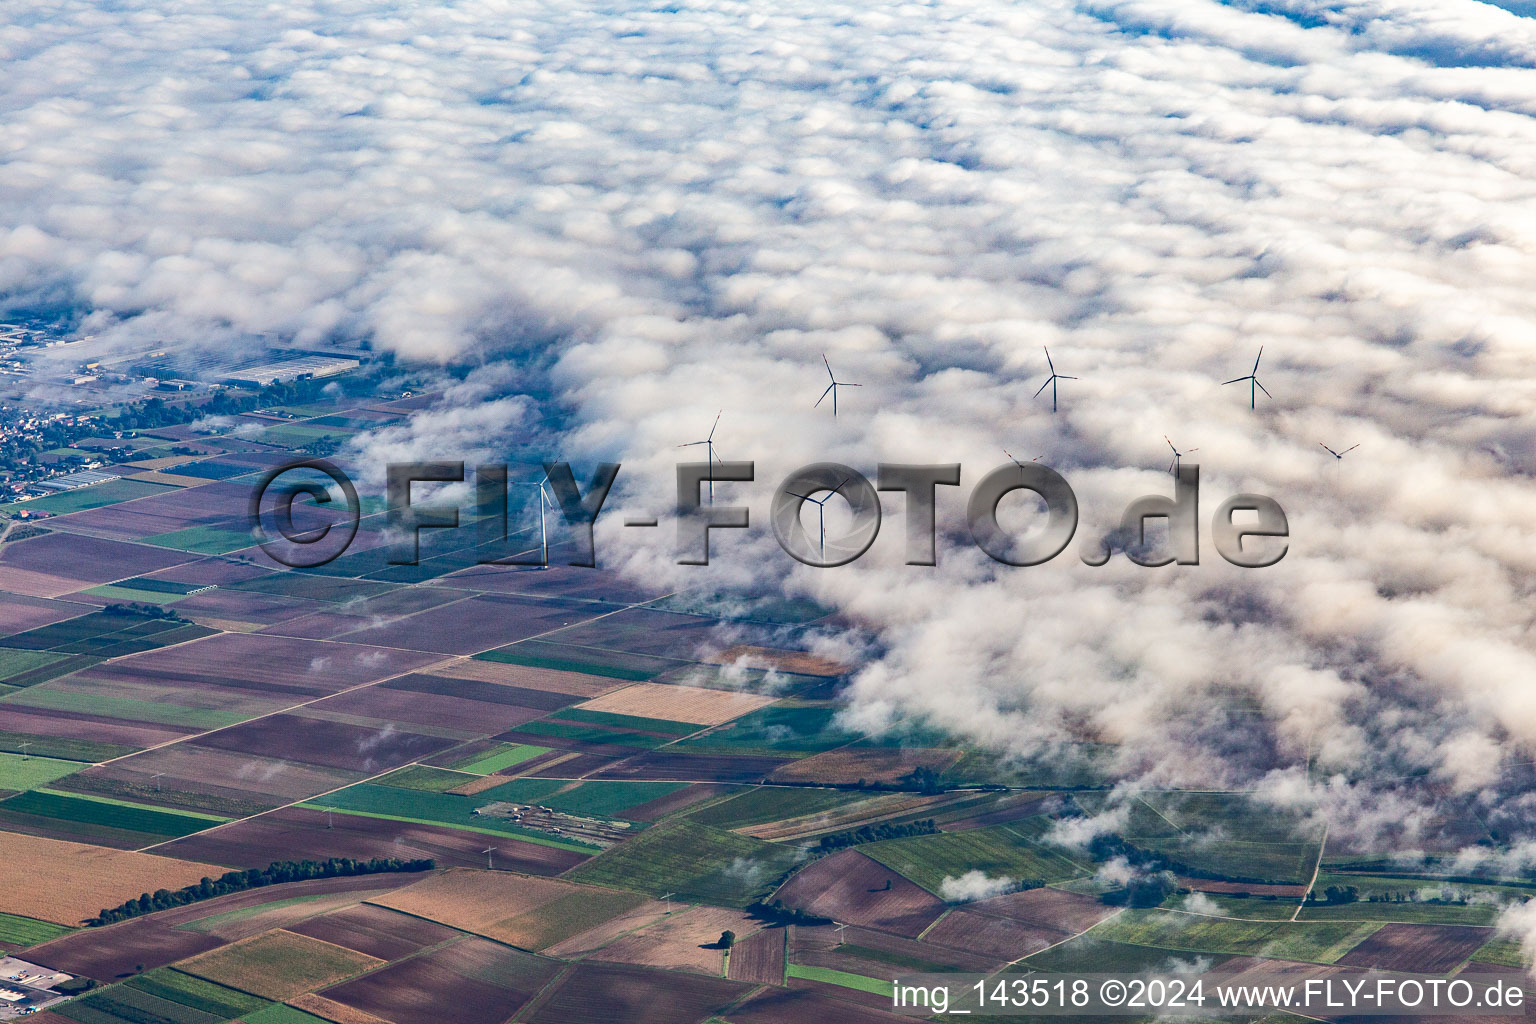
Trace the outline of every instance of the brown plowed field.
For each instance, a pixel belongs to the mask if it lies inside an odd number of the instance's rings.
[[[383,727],[379,729],[282,713],[231,727],[198,738],[193,745],[202,748],[257,754],[278,759],[372,774],[412,761],[453,745],[453,740]]]
[[[723,979],[616,965],[583,963],[576,965],[553,992],[546,996],[528,1017],[530,1024],[586,1024],[590,1022],[622,1022],[626,1024],[675,1024],[708,1019],[749,991],[751,986]]]
[[[850,748],[832,750],[793,762],[778,769],[774,774],[774,780],[853,784],[860,780],[894,782],[923,766],[940,772],[958,760],[961,752],[956,750],[913,748],[886,749]]]
[[[565,694],[580,698],[593,697],[626,685],[622,680],[567,671],[536,668],[486,661],[466,660],[436,669],[434,674],[484,681]]]
[[[439,922],[467,931],[478,931],[514,916],[540,907],[579,890],[574,884],[547,878],[527,877],[502,871],[456,869],[440,873],[374,901],[382,906]]]
[[[108,850],[93,846],[0,832],[0,904],[6,911],[71,926],[105,908],[160,888],[174,889],[198,882],[202,877],[223,874],[222,870],[208,863],[146,854]]]
[[[727,975],[733,980],[759,984],[782,985],[784,981],[785,959],[785,930],[781,928],[771,928],[759,932],[745,939],[738,940],[731,950]]]
[[[843,923],[863,925],[915,938],[947,908],[942,901],[888,868],[850,849],[816,861],[793,876],[774,895],[788,906]]]
[[[705,906],[697,906],[670,915],[639,931],[625,935],[592,954],[590,959],[628,963],[644,966],[693,971],[717,977],[722,973],[723,949],[713,948],[723,931],[729,930],[746,937],[759,928],[758,923],[741,911]]]
[[[385,960],[400,959],[423,948],[446,941],[459,933],[448,927],[379,906],[362,904],[289,926],[288,930],[349,948]]]
[[[1438,974],[1447,973],[1465,960],[1492,937],[1492,929],[1467,926],[1439,925],[1386,924],[1335,962],[1341,965],[1372,968],[1393,971]]]
[[[924,942],[956,948],[979,955],[994,957],[1003,962],[1013,961],[1069,938],[1073,933],[1059,929],[1021,923],[957,908],[950,912],[924,935]]]
[[[442,1024],[446,1019],[458,1024],[500,1024],[514,1015],[560,968],[555,962],[538,960],[505,947],[495,947],[504,963],[469,962],[458,946],[485,942],[468,938],[437,951],[402,961],[324,991],[323,997],[400,1024]],[[514,957],[527,962],[511,962]]]
[[[771,989],[758,994],[730,1012],[731,1024],[806,1024],[810,1022],[836,1022],[840,1024],[895,1024],[912,1021],[911,1017],[900,1016],[852,1003],[818,991],[797,988],[793,989]]]
[[[506,730],[544,716],[546,711],[509,704],[500,704],[373,686],[329,698],[311,706],[314,710],[374,718],[409,725],[413,724],[436,729],[455,729],[474,735],[485,735]]]
[[[628,808],[624,813],[627,819],[637,821],[654,821],[675,813],[693,805],[732,791],[732,787],[726,785],[698,784],[674,792],[650,801]]]
[[[1093,897],[1051,888],[1038,888],[977,901],[967,905],[966,910],[1023,923],[1056,928],[1075,933],[1085,930],[1116,911]]]
[[[705,725],[718,725],[775,702],[777,698],[736,691],[705,689],[675,685],[641,682],[609,693],[579,705],[584,710]]]

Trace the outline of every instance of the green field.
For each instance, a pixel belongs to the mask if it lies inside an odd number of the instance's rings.
[[[54,515],[62,515],[110,505],[137,498],[166,493],[174,489],[168,485],[121,478],[46,496],[0,506],[0,513],[11,513],[25,510],[49,512]]]
[[[686,739],[677,744],[677,749],[698,752],[777,755],[820,752],[855,741],[858,736],[835,726],[833,721],[839,709],[833,706],[780,704],[759,709],[704,734]]]
[[[578,815],[593,815],[617,818],[622,818],[622,812],[629,808],[670,794],[691,785],[685,782],[586,782],[569,791],[544,797],[541,802],[555,809]]]
[[[1525,968],[1529,966],[1529,960],[1522,952],[1520,942],[1515,939],[1505,939],[1501,938],[1492,940],[1480,948],[1471,958],[1474,965],[1466,970],[1473,972],[1477,963],[1486,963],[1518,968]]]
[[[111,657],[151,650],[164,645],[210,635],[213,631],[194,624],[134,614],[114,614],[103,611],[80,616],[10,636],[5,642],[5,647],[31,651],[53,651],[57,653],[91,655],[100,658]]]
[[[244,1014],[241,1019],[247,1024],[331,1024],[324,1019],[281,1003],[274,1003],[261,1010]]]
[[[1102,926],[1060,945],[1043,950],[1026,958],[1013,968],[1021,972],[1035,970],[1063,973],[1105,973],[1128,974],[1165,970],[1170,959],[1189,960],[1189,953],[1109,941],[1099,936]],[[1227,954],[1203,954],[1202,958],[1209,958],[1212,968],[1232,958]]]
[[[989,875],[1054,882],[1089,874],[1088,870],[1033,840],[1018,823],[965,831],[913,837],[866,844],[859,847],[860,852],[891,868],[931,892],[939,893],[945,878],[960,876],[971,870],[982,870]]]
[[[630,890],[658,897],[672,891],[678,898],[741,908],[765,896],[797,861],[798,851],[680,820],[659,824],[570,871],[565,877],[575,881]]]
[[[1095,937],[1164,949],[1259,956],[1330,964],[1381,927],[1381,923],[1329,922],[1239,921],[1201,917],[1159,910],[1129,910],[1092,930]]]
[[[13,753],[0,753],[0,790],[11,791],[23,791],[43,786],[88,766],[82,763]]]
[[[70,933],[75,929],[48,922],[11,914],[0,913],[0,942],[16,946],[31,946],[57,938]]]
[[[364,783],[311,800],[303,806],[394,820],[437,825],[494,835],[505,835],[541,845],[587,853],[593,852],[594,847],[571,840],[551,836],[539,830],[527,829],[497,817],[475,815],[475,809],[497,800],[527,800],[531,798],[496,795],[503,787],[471,797]],[[541,783],[553,782],[556,787],[566,784],[558,780],[528,780]]]
[[[548,752],[549,748],[524,744],[502,744],[498,749],[477,755],[451,766],[457,770],[482,775],[490,775]]]
[[[729,830],[757,824],[820,813],[869,798],[869,794],[848,791],[802,787],[772,787],[765,786],[751,789],[687,815],[689,819],[701,824]]]
[[[237,1017],[265,1005],[266,1001],[231,988],[168,968],[158,968],[127,981],[126,986],[211,1014],[222,1020]]]
[[[8,648],[0,647],[0,680],[8,680],[67,658],[67,655],[43,651]]]
[[[165,606],[182,600],[188,595],[182,594],[140,589],[122,584],[111,584],[90,588],[83,592],[113,602],[147,603]]]
[[[254,542],[250,528],[236,524],[228,526],[205,525],[192,527],[143,538],[142,542],[160,547],[192,553],[205,554],[221,554],[251,546]]]
[[[1195,907],[1213,904],[1215,909],[1209,910],[1209,915],[1251,920],[1289,920],[1297,909],[1297,899],[1282,899],[1268,900],[1252,897],[1242,898],[1221,894],[1200,893],[1193,896],[1179,895],[1170,896],[1163,904],[1165,909],[1196,911]]]
[[[180,836],[205,829],[228,819],[190,812],[172,812],[104,798],[75,795],[42,789],[26,792],[0,802],[0,812],[21,814],[169,837]]]
[[[623,729],[662,733],[671,736],[683,736],[699,731],[704,727],[698,724],[588,710],[572,707],[558,712],[549,717],[571,722],[585,723]]]
[[[186,707],[168,703],[121,698],[74,690],[56,690],[36,686],[0,700],[0,706],[11,705],[89,714],[118,719],[186,727],[193,730],[210,730],[238,723],[250,716],[226,711]]]
[[[57,1007],[52,1011],[85,1024],[216,1024],[222,1019],[218,1015],[161,996],[141,988],[118,985],[88,995]]]
[[[1341,905],[1309,904],[1300,912],[1299,921],[1364,921],[1443,924],[1491,925],[1499,914],[1496,905],[1488,903],[1468,904],[1441,904],[1422,902],[1372,902],[1364,900]]]
[[[438,793],[442,793],[474,780],[470,776],[460,771],[452,771],[421,765],[412,765],[395,771],[377,780],[377,784],[397,788]]]
[[[890,980],[872,978],[862,975],[826,968],[805,966],[796,964],[787,964],[786,969],[786,977],[815,981],[855,990],[889,998],[893,996],[893,984]]]
[[[522,641],[515,644],[478,654],[477,659],[538,668],[587,674],[632,681],[646,681],[674,667],[678,663],[636,655],[626,655],[589,648],[538,641]]]
[[[599,745],[617,745],[644,748],[653,748],[669,741],[668,737],[652,736],[637,732],[607,730],[592,725],[555,719],[544,719],[519,725],[517,733],[561,738]]]

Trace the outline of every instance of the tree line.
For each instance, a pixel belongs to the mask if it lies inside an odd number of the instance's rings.
[[[228,872],[216,879],[205,877],[198,883],[173,891],[164,889],[144,893],[113,908],[103,908],[97,917],[86,920],[89,926],[107,925],[147,914],[264,886],[312,879],[398,872],[417,872],[431,870],[436,866],[433,859],[374,858],[366,861],[349,858],[330,858],[324,861],[309,860],[273,862],[267,868]]]

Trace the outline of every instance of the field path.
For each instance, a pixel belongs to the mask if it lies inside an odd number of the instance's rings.
[[[1313,874],[1307,886],[1307,892],[1303,894],[1302,898],[1296,910],[1290,919],[1293,923],[1298,920],[1301,909],[1304,909],[1307,895],[1312,891],[1320,871],[1321,864],[1326,846],[1327,834],[1327,824],[1325,823],[1319,847],[1319,851]]]

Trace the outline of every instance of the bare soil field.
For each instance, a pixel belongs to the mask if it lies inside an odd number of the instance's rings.
[[[0,594],[0,635],[8,636],[82,614],[90,609],[66,602],[20,596],[11,594]]]
[[[609,964],[583,963],[576,965],[553,992],[545,996],[527,1017],[530,1024],[571,1024],[590,1021],[621,1021],[625,1024],[674,1024],[685,1021],[703,1021],[749,992],[752,986],[723,979]]]
[[[1017,922],[1061,929],[1075,933],[1085,930],[1114,913],[1116,908],[1106,906],[1094,897],[1046,887],[1008,894],[967,904],[965,909],[982,914],[1009,919]]]
[[[721,665],[733,665],[740,662],[747,668],[767,668],[798,675],[806,675],[832,678],[844,675],[851,671],[850,667],[835,661],[804,652],[786,650],[750,645],[737,645],[705,659],[707,663]]]
[[[914,938],[945,911],[946,905],[939,899],[888,868],[853,850],[849,849],[818,860],[791,877],[774,895],[788,906],[840,922],[863,925]]]
[[[1289,885],[1230,882],[1179,876],[1177,880],[1179,885],[1196,891],[1217,894],[1226,894],[1244,892],[1259,896],[1264,895],[1273,895],[1284,898],[1298,900],[1305,895],[1308,887],[1303,884]]]
[[[601,572],[558,564],[558,553],[552,552],[552,564],[546,568],[485,565],[473,566],[456,572],[437,581],[442,585],[482,592],[523,594],[540,597],[564,597],[607,602],[616,605],[634,604],[657,596],[616,573]]]
[[[466,938],[418,957],[414,957],[324,991],[324,997],[401,1024],[441,1024],[449,1007],[454,1024],[497,1024],[513,1015],[559,971],[560,964],[478,939]]]
[[[439,867],[483,867],[489,836],[461,830],[335,813],[328,829],[326,812],[300,808],[288,808],[162,846],[161,852],[236,867],[264,867],[276,859],[325,859],[332,856],[365,859],[374,857],[435,858]],[[556,876],[589,858],[584,854],[495,836],[497,869]]]
[[[729,783],[761,783],[790,759],[756,756],[699,755],[658,751],[647,751],[594,773],[593,777],[600,779],[637,779],[663,781],[687,781]]]
[[[367,643],[382,642],[390,646],[429,651],[444,654],[469,654],[494,648],[589,619],[608,610],[603,606],[559,599],[536,599],[497,595],[466,596],[467,599],[421,612],[377,626],[370,626],[339,637],[352,642]]]
[[[921,796],[910,794],[888,794],[870,798],[812,814],[792,817],[739,829],[742,834],[772,841],[795,839],[827,832],[856,828],[860,825],[912,814],[950,802],[954,797],[944,794]]]
[[[288,927],[293,932],[326,941],[386,960],[400,959],[425,947],[444,942],[460,933],[451,928],[372,904],[361,904],[313,918]]]
[[[784,980],[785,960],[785,928],[769,928],[743,939],[739,939],[731,950],[728,965],[728,977],[734,980],[759,984],[782,985]]]
[[[194,729],[129,722],[96,715],[41,709],[25,709],[8,706],[0,709],[0,731],[87,740],[141,748],[171,741],[190,734]]]
[[[1399,924],[1386,924],[1335,962],[1341,965],[1396,971],[1441,974],[1447,973],[1465,960],[1492,937],[1492,929],[1467,926]]]
[[[503,871],[453,869],[435,875],[373,902],[379,905],[473,932],[553,902],[578,890],[574,884],[543,877],[531,877]]]
[[[178,964],[178,970],[269,999],[283,1000],[364,971],[384,961],[319,940],[277,929],[197,956]]]
[[[497,704],[532,709],[545,713],[561,709],[575,702],[577,697],[563,692],[519,686],[507,683],[460,677],[448,673],[457,670],[457,666],[450,666],[435,673],[412,673],[381,683],[379,688],[449,697],[480,704]],[[456,664],[464,666],[492,663],[462,662]]]
[[[715,622],[711,619],[644,608],[630,608],[584,624],[576,625],[544,638],[553,643],[593,647],[633,655],[644,655],[695,662],[714,653]]]
[[[193,595],[178,603],[176,610],[201,621],[211,618],[247,624],[245,628],[258,627],[270,627],[305,615],[324,607],[316,603],[277,595],[243,592],[238,590],[218,589]]]
[[[648,926],[676,909],[667,905],[664,901],[646,899],[637,906],[545,948],[543,952],[547,955],[568,959],[576,959],[597,950],[627,933]]]
[[[869,781],[894,782],[921,767],[942,771],[959,759],[962,751],[919,748],[843,748],[828,751],[789,763],[773,773],[774,780],[852,784],[862,778]]]
[[[656,683],[642,682],[609,693],[579,705],[581,709],[608,713],[705,725],[718,725],[775,702],[776,698],[749,693]]]
[[[839,1024],[895,1024],[912,1019],[849,1002],[821,992],[798,988],[794,989],[770,989],[756,995],[731,1012],[731,1024],[804,1024],[808,1022],[835,1021]]]
[[[194,743],[196,747],[260,755],[289,761],[372,774],[412,761],[453,745],[453,740],[383,727],[376,729],[291,714],[281,714],[230,727],[199,738]]]
[[[951,947],[979,955],[994,957],[1003,962],[1017,960],[1070,937],[1074,933],[1055,928],[1023,923],[962,909],[951,911],[930,928],[923,938],[924,942]]]
[[[644,966],[693,971],[719,978],[722,973],[724,950],[713,947],[724,930],[731,930],[743,938],[760,929],[760,925],[749,916],[739,911],[706,906],[697,906],[669,915],[653,924],[624,936],[592,953],[589,959],[629,963]]]
[[[374,686],[329,698],[312,706],[313,710],[363,716],[410,725],[461,730],[473,735],[484,735],[500,732],[544,716],[547,711],[504,703],[493,703],[379,686]]]
[[[163,776],[156,782],[164,790],[183,789],[194,792],[223,793],[273,804],[292,801],[337,788],[356,780],[356,774],[318,766],[309,766],[254,754],[223,751],[183,743],[142,752],[90,772],[140,783],[149,788],[153,775]]]
[[[103,908],[160,888],[173,889],[198,882],[203,876],[223,874],[223,870],[211,864],[115,850],[0,832],[0,905],[10,912],[72,926]]]
[[[940,823],[941,830],[947,832],[964,831],[1017,821],[1041,812],[1042,806],[1058,799],[1052,794],[1019,794],[1006,796],[999,800],[988,804],[985,809]]]
[[[313,993],[307,993],[288,1000],[288,1005],[337,1024],[389,1024],[385,1019]]]
[[[625,685],[621,680],[575,672],[522,666],[488,661],[465,660],[434,669],[434,674],[481,681],[500,683],[530,689],[566,694],[576,698],[593,697]]]
[[[46,965],[67,973],[84,976],[102,982],[110,982],[135,973],[140,965],[147,971],[223,946],[223,940],[210,935],[177,929],[152,917],[146,917],[105,928],[85,930],[30,950],[27,955]]]
[[[186,644],[126,658],[113,663],[114,672],[127,676],[143,675],[151,681],[174,682],[195,686],[205,680],[213,680],[225,686],[296,695],[295,700],[332,694],[340,690],[414,669],[438,660],[434,655],[254,634],[220,634]]]
[[[72,589],[140,575],[192,560],[199,556],[150,546],[56,532],[3,546],[0,550],[0,588],[13,592],[30,593],[12,587],[5,576],[12,571],[77,581]],[[54,594],[30,594],[29,596],[58,596]]]
[[[647,802],[630,807],[623,812],[628,819],[636,821],[653,821],[676,813],[694,805],[732,791],[730,786],[704,783],[690,786]]]
[[[974,973],[986,973],[999,967],[999,960],[994,956],[969,953],[951,948],[933,945],[924,940],[911,939],[853,925],[840,931],[831,927],[820,929],[796,929],[796,948],[803,944],[801,937],[805,931],[821,931],[827,933],[821,941],[835,945],[843,944],[910,958],[953,970]]]
[[[613,765],[620,759],[615,757],[596,754],[583,754],[565,750],[553,750],[549,753],[523,763],[508,771],[507,774],[516,774],[539,778],[557,778],[584,779]]]
[[[599,928],[649,902],[646,898],[637,894],[588,886],[579,886],[576,891],[534,909],[523,912],[486,928],[483,934],[502,942],[533,951],[541,951],[572,937]]]

